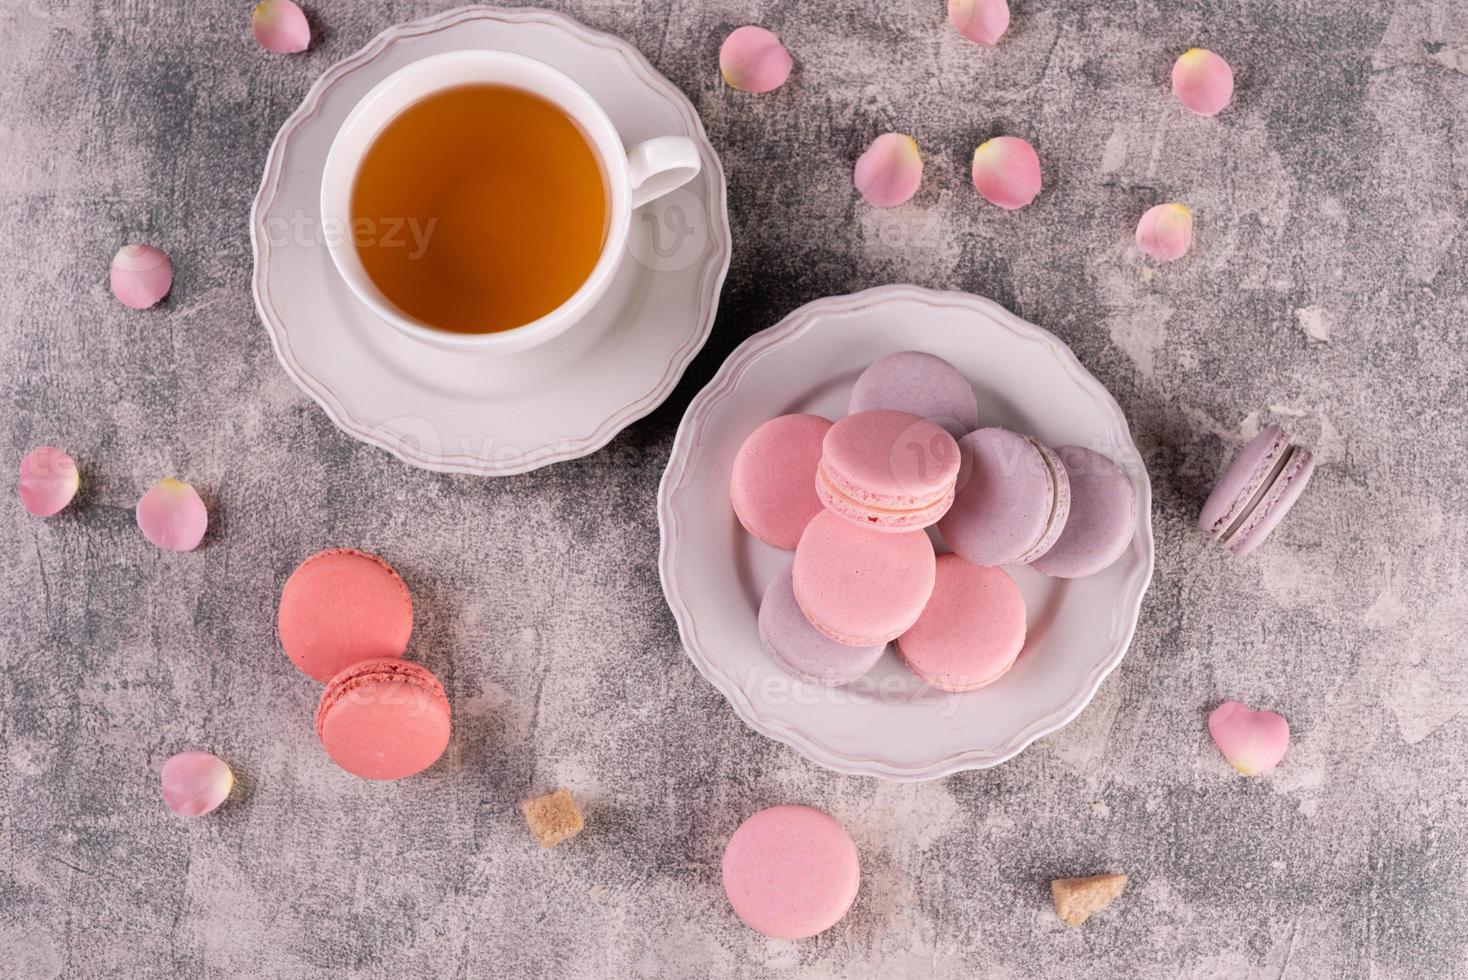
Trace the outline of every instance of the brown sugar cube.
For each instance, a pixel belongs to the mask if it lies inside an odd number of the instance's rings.
[[[583,829],[584,823],[582,815],[569,790],[563,787],[544,795],[523,801],[522,808],[526,822],[542,848],[551,848],[577,834]]]
[[[1102,874],[1088,877],[1059,879],[1052,881],[1052,893],[1057,916],[1069,926],[1078,927],[1093,913],[1105,907],[1121,894],[1127,882],[1125,874]]]

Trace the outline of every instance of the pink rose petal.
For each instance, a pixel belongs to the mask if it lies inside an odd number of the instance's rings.
[[[976,149],[973,160],[972,177],[975,187],[984,198],[1001,208],[1012,210],[1021,208],[1032,202],[1041,188],[1041,175],[1039,159],[1031,145],[1023,139],[1009,136],[1002,136],[987,141]]]
[[[1233,94],[1233,74],[1227,62],[1215,53],[1202,48],[1192,48],[1177,58],[1172,71],[1172,90],[1188,109],[1202,116],[1213,116],[1227,106]]]
[[[128,307],[141,310],[156,305],[170,291],[173,275],[171,261],[165,253],[149,245],[130,244],[122,247],[112,261],[110,272],[110,287],[116,298]]]
[[[72,500],[79,487],[79,472],[74,460],[62,450],[51,446],[43,446],[34,450],[22,459],[19,470],[18,492],[24,507],[31,514],[38,517],[49,517],[59,512]]]
[[[1007,0],[948,0],[948,17],[950,24],[966,38],[979,44],[993,46],[1009,27],[1010,12]]]
[[[300,7],[290,0],[264,0],[254,8],[251,20],[254,37],[261,47],[275,53],[296,53],[306,50],[310,42],[310,28],[306,18]]]
[[[233,788],[234,778],[228,765],[214,755],[199,751],[189,751],[172,756],[163,766],[161,772],[162,789],[165,801],[171,810],[184,816],[200,816],[211,812],[224,802]]]
[[[1143,215],[1137,226],[1135,235],[1138,247],[1148,255],[1161,261],[1173,261],[1185,254],[1191,246],[1193,223],[1191,211],[1184,204],[1170,203],[1153,206]]]
[[[1210,734],[1228,762],[1242,775],[1249,776],[1260,774],[1274,767],[1285,756],[1290,737],[1288,724],[1282,716],[1272,711],[1254,711],[1235,701],[1225,701],[1210,714],[1208,721]]]
[[[141,497],[136,506],[136,517],[139,528],[147,539],[160,549],[179,552],[191,551],[199,545],[207,529],[208,519],[206,507],[196,491],[191,485],[172,478],[166,478],[158,482]]]
[[[735,89],[756,93],[764,93],[780,87],[787,79],[793,67],[793,59],[775,34],[764,28],[750,25],[741,27],[732,32],[720,48],[720,66],[725,82]]]
[[[878,137],[855,163],[854,182],[857,189],[870,204],[879,207],[892,207],[906,202],[915,194],[922,180],[923,162],[916,143],[910,136],[888,132]]]

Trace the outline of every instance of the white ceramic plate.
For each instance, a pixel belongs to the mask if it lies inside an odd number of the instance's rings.
[[[1076,717],[1123,656],[1132,637],[1153,566],[1150,483],[1118,404],[1060,340],[983,298],[906,286],[890,286],[813,302],[741,345],[688,407],[659,491],[662,584],[690,658],[750,726],[836,771],[904,780],[926,779],[999,764]],[[994,685],[957,695],[928,688],[905,669],[890,648],[873,671],[849,688],[826,689],[792,679],[766,655],[757,634],[757,610],[766,582],[790,555],[744,534],[729,504],[728,483],[735,455],[744,438],[759,424],[780,414],[804,411],[840,419],[858,373],[879,356],[910,349],[930,352],[951,361],[976,387],[982,424],[1009,427],[1056,445],[1082,445],[1107,455],[1127,472],[1137,492],[1138,529],[1124,556],[1102,574],[1070,582],[1047,578],[1026,567],[1009,568],[1027,600],[1029,636],[1016,666]]]
[[[663,401],[708,337],[731,252],[723,172],[690,101],[628,44],[549,11],[469,7],[392,28],[321,77],[275,139],[251,217],[256,305],[285,371],[349,434],[427,469],[504,476],[591,453]],[[358,100],[391,72],[429,55],[468,48],[509,50],[542,60],[572,77],[597,98],[628,145],[656,135],[685,134],[699,144],[703,170],[693,182],[634,213],[627,258],[597,311],[565,334],[533,350],[510,354],[442,350],[408,339],[360,305],[331,264],[319,212],[320,180],[328,149],[340,125]]]

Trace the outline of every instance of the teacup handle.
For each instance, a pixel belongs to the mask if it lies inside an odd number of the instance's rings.
[[[661,136],[644,141],[627,150],[628,170],[632,192],[631,203],[634,208],[659,198],[692,180],[701,171],[701,162],[696,144],[686,136]]]

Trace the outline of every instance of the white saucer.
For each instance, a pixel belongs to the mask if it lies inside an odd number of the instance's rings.
[[[690,659],[752,728],[839,772],[905,780],[926,779],[1001,763],[1077,716],[1125,653],[1136,626],[1154,560],[1148,476],[1118,404],[1059,339],[985,299],[906,286],[890,286],[811,303],[741,345],[691,403],[681,423],[659,494],[662,584]],[[1108,456],[1127,473],[1136,491],[1138,528],[1126,553],[1103,573],[1072,581],[1049,579],[1024,566],[1008,568],[1026,598],[1028,638],[1016,666],[996,683],[968,694],[951,694],[930,688],[905,669],[890,649],[870,673],[848,688],[827,689],[793,679],[768,657],[758,637],[757,612],[765,585],[791,555],[744,534],[729,504],[728,485],[734,457],[745,437],[763,421],[792,411],[842,418],[854,380],[874,359],[908,348],[933,353],[953,363],[976,388],[982,425],[998,425],[1036,436],[1051,445],[1082,445]]]
[[[270,152],[252,214],[255,302],[285,371],[349,434],[430,470],[506,476],[592,453],[663,401],[709,335],[731,250],[723,171],[692,104],[630,45],[550,11],[471,7],[393,27],[323,75],[281,129]],[[503,49],[535,57],[571,76],[599,100],[627,144],[667,133],[688,135],[700,146],[703,170],[692,183],[634,213],[627,258],[593,317],[541,347],[512,355],[440,350],[402,336],[361,306],[334,270],[320,225],[319,186],[326,154],[342,121],[361,96],[394,70],[429,55],[466,48]]]

